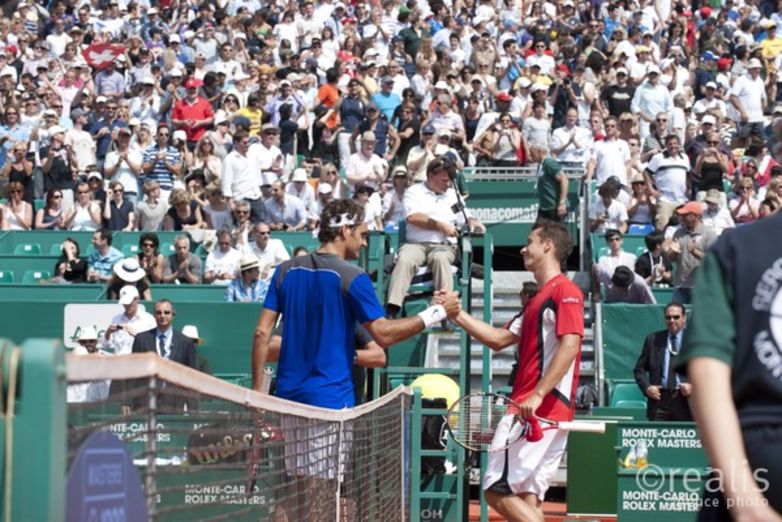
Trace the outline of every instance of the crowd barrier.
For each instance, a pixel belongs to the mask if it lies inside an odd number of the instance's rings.
[[[185,324],[196,325],[204,342],[196,351],[207,358],[214,374],[240,374],[247,373],[250,363],[251,348],[255,326],[262,307],[261,303],[239,303],[228,305],[223,303],[197,302],[175,299],[173,301],[177,314],[173,326],[179,330]],[[65,312],[66,302],[18,301],[0,301],[0,331],[5,337],[18,344],[32,336],[61,340],[70,345],[78,332],[73,328],[65,329]],[[84,315],[84,322],[78,326],[95,326],[101,336],[109,322],[92,324],[97,314]],[[152,311],[152,302],[143,303],[147,311]],[[118,307],[115,303],[99,306]],[[86,304],[96,306],[95,302]]]

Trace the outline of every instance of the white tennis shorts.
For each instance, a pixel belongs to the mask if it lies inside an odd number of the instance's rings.
[[[343,477],[347,460],[352,452],[352,443],[353,435],[352,430],[345,428],[340,439],[339,434],[340,424],[335,422],[309,423],[302,418],[284,415],[281,419],[281,426],[285,441],[284,448],[285,469],[290,476],[297,477],[306,476],[332,480]]]
[[[534,493],[543,501],[546,492],[563,456],[567,441],[568,432],[560,430],[545,430],[541,440],[537,442],[528,442],[523,436],[504,451],[488,453],[486,472],[484,479],[484,489],[490,489],[502,494]],[[503,446],[511,433],[519,430],[519,423],[509,415],[499,423],[491,446]]]

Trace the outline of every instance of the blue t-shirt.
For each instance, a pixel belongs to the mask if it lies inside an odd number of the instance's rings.
[[[378,319],[384,315],[384,310],[377,298],[369,276],[359,268],[346,262],[337,255],[316,252],[306,256],[296,257],[281,264],[276,270],[270,284],[264,307],[281,314],[284,334],[277,370],[276,395],[282,398],[315,406],[336,409],[355,406],[355,399],[352,378],[352,369],[355,352],[355,325]]]

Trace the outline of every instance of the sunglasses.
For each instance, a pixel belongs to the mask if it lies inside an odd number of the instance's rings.
[[[680,315],[666,315],[665,318],[668,321],[673,320],[677,320],[681,319],[682,316]]]
[[[153,313],[156,315],[171,315],[172,313],[172,312],[168,310],[160,311],[157,310]]]
[[[62,194],[57,194],[59,195],[54,195],[53,194],[52,199],[62,199]]]
[[[155,247],[155,244],[150,242],[146,242],[141,245],[143,249],[144,248],[151,248]]]
[[[716,146],[720,144],[720,142],[718,141],[709,141],[708,143],[709,145],[713,145]]]

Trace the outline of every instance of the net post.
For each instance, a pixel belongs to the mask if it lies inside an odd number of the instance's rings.
[[[145,489],[147,498],[148,510],[150,520],[156,520],[156,499],[157,495],[156,488],[156,456],[157,452],[156,448],[157,428],[156,416],[157,402],[157,380],[155,376],[150,376],[149,381],[148,410],[147,418],[148,430],[146,443],[147,459],[147,468],[145,478]]]

